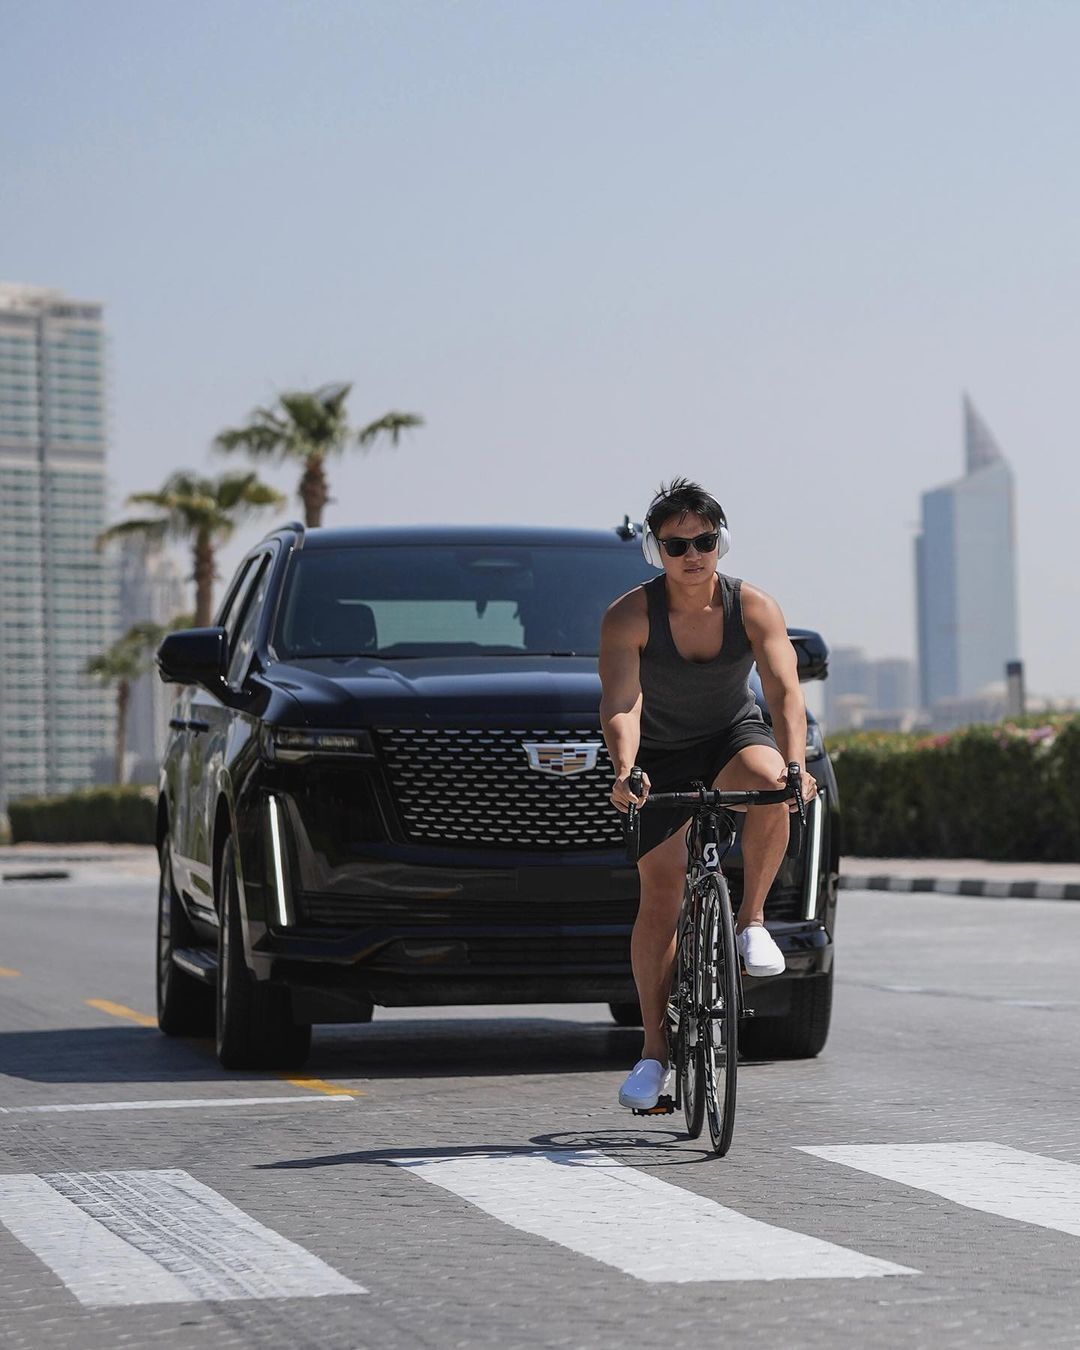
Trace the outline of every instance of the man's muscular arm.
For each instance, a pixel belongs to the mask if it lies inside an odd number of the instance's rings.
[[[613,803],[624,813],[631,800],[640,805],[648,791],[647,775],[644,781],[642,797],[632,797],[626,780],[635,763],[640,745],[640,725],[642,702],[640,679],[640,654],[643,641],[641,603],[632,591],[611,605],[605,615],[601,629],[599,667],[602,689],[600,711],[603,734],[616,776],[611,795]]]
[[[765,592],[744,583],[741,590],[744,624],[750,641],[779,749],[786,764],[798,763],[803,770],[803,795],[806,800],[816,794],[816,783],[805,771],[807,725],[805,703],[798,677],[796,654],[788,636],[785,619],[777,602]]]

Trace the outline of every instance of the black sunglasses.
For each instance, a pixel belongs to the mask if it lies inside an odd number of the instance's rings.
[[[691,546],[700,554],[710,553],[717,547],[718,539],[718,531],[712,531],[690,539],[675,537],[658,541],[670,557],[676,558],[685,555]]]

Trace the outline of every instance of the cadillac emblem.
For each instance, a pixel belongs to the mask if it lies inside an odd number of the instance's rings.
[[[523,746],[528,757],[529,768],[540,772],[563,776],[587,772],[595,767],[602,744],[598,742],[558,743],[524,742]]]

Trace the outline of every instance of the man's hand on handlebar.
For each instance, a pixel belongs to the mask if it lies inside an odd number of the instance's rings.
[[[642,790],[640,795],[635,796],[631,793],[629,785],[629,773],[616,779],[609,798],[613,804],[621,813],[625,814],[630,804],[640,807],[647,798],[651,785],[647,774],[642,771]]]
[[[801,793],[804,804],[809,803],[817,794],[817,784],[814,778],[803,768],[801,772]],[[779,787],[786,787],[788,783],[788,776],[786,772],[779,776],[776,781]],[[788,810],[793,813],[798,811],[799,807],[795,800],[790,800],[788,804]]]

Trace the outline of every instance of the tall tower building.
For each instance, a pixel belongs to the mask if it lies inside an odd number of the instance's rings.
[[[105,525],[105,355],[101,305],[69,299],[57,290],[0,283],[0,810],[13,797],[64,790],[91,783],[93,762],[112,746],[113,716],[112,695],[93,686],[82,673],[86,660],[109,644],[114,630],[114,605],[107,562],[95,551],[95,538]]]
[[[942,699],[971,698],[992,684],[1003,684],[1006,663],[1018,659],[1018,641],[1013,472],[988,427],[965,394],[963,405],[965,472],[962,478],[922,494],[921,534],[916,538],[916,577],[920,698],[926,710]]]

